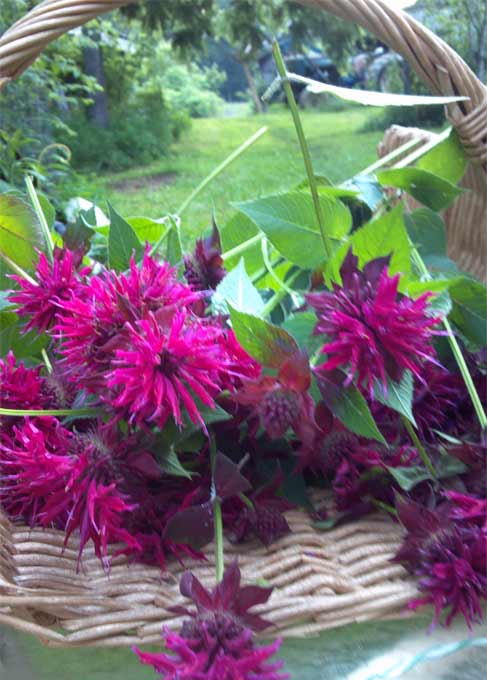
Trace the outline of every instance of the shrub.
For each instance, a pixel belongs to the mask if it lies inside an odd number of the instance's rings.
[[[102,170],[122,170],[134,165],[134,163],[147,164],[166,153],[172,141],[180,136],[181,132],[189,126],[189,119],[185,114],[167,109],[160,93],[144,93],[127,107],[119,108],[111,114],[109,127],[104,129],[87,120],[83,112],[77,112],[70,123],[77,133],[71,144],[74,165],[78,167]]]

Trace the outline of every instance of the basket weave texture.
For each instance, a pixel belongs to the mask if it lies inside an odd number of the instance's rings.
[[[0,511],[0,623],[37,635],[47,644],[55,646],[77,645],[114,646],[158,642],[162,624],[176,628],[181,622],[167,609],[181,602],[178,583],[183,566],[172,561],[165,572],[116,557],[107,573],[89,546],[85,549],[81,566],[77,570],[78,542],[73,536],[63,551],[64,533],[15,525]],[[416,585],[401,566],[389,562],[401,542],[401,528],[385,516],[375,515],[325,533],[315,530],[306,514],[294,511],[286,515],[293,532],[267,548],[255,542],[239,546],[226,543],[225,552],[228,562],[238,556],[244,581],[264,579],[275,587],[270,600],[259,609],[275,626],[274,632],[286,635],[304,635],[355,621],[395,616],[404,611],[404,606],[416,593]],[[407,15],[379,0],[302,0],[365,27],[402,56],[436,94],[464,94],[470,100],[449,106],[448,116],[457,130],[471,162],[464,182],[471,190],[453,205],[448,234],[450,253],[465,268],[481,276],[485,270],[485,223],[487,162],[487,91],[461,58],[447,45]],[[126,0],[46,0],[0,37],[0,88],[21,74],[38,56],[46,45],[63,33],[104,12],[130,3]],[[213,551],[209,545],[207,563],[186,562],[184,568],[191,568],[205,585],[214,579]]]
[[[161,626],[179,627],[182,621],[167,609],[182,602],[178,582],[183,569],[190,568],[206,586],[214,582],[213,550],[208,546],[208,562],[171,563],[167,572],[162,574],[159,568],[130,563],[124,557],[114,558],[108,574],[89,546],[84,550],[81,568],[77,571],[78,543],[74,537],[63,551],[64,532],[14,526],[0,514],[0,622],[39,636],[45,643],[55,646],[118,646],[156,642],[160,639]],[[270,600],[258,608],[275,627],[270,633],[300,636],[356,621],[399,615],[408,601],[417,593],[414,582],[400,565],[389,562],[401,543],[402,529],[383,515],[375,515],[325,533],[315,530],[306,515],[293,510],[286,515],[292,532],[267,548],[256,542],[238,546],[225,543],[225,558],[229,562],[237,557],[245,582],[263,579],[275,587]]]

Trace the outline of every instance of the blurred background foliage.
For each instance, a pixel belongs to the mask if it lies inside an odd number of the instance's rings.
[[[311,54],[320,55],[342,76],[350,74],[352,60],[360,52],[371,55],[377,42],[356,26],[290,0],[147,0],[106,15],[52,43],[20,79],[9,84],[0,94],[0,180],[2,188],[23,187],[23,177],[28,171],[60,210],[65,199],[99,183],[100,175],[148,166],[179,151],[177,145],[195,118],[242,116],[267,113],[260,97],[266,87],[265,68],[274,68],[269,56],[271,39],[276,35],[289,45],[290,52],[306,62]],[[421,0],[408,9],[453,45],[482,78],[486,76],[487,4],[484,0]],[[365,116],[364,131],[382,130],[392,123],[422,126],[442,126],[444,119],[442,107],[391,109]],[[399,62],[388,70],[386,85],[393,89],[426,92],[418,79]],[[1,0],[0,33],[37,3],[30,0]],[[347,110],[347,106],[328,97],[312,103],[316,111],[327,113]],[[378,82],[370,81],[363,85],[373,90]],[[277,107],[271,106],[266,115],[272,116]]]

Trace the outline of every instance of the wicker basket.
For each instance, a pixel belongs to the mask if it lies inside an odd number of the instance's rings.
[[[77,571],[78,544],[74,536],[63,551],[63,532],[13,525],[0,510],[0,623],[34,634],[47,644],[61,646],[116,646],[158,642],[162,624],[177,628],[181,621],[167,610],[181,600],[177,582],[183,567],[174,561],[166,573],[116,558],[108,575],[90,548],[85,549],[81,569]],[[402,567],[389,562],[401,542],[401,528],[382,515],[372,516],[326,533],[316,532],[306,514],[293,511],[287,517],[293,532],[266,549],[257,543],[247,543],[244,547],[227,544],[225,552],[228,562],[237,554],[245,580],[265,579],[275,587],[270,601],[259,608],[275,626],[275,632],[286,635],[304,635],[351,622],[402,615],[406,602],[417,593],[414,583]],[[380,0],[308,0],[311,4],[364,26],[404,57],[435,93],[467,95],[470,100],[449,106],[448,116],[457,129],[471,162],[465,181],[472,190],[456,202],[449,223],[449,250],[462,266],[478,274],[483,272],[485,197],[487,162],[487,90],[454,51],[414,20]],[[0,87],[23,72],[52,39],[108,10],[127,4],[127,0],[46,0],[0,37]],[[208,547],[208,562],[186,564],[207,584],[213,580],[212,546]]]

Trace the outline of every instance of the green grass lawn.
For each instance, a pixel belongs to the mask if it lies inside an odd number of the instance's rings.
[[[432,634],[425,634],[432,615],[417,616],[391,621],[371,621],[326,631],[319,637],[308,636],[304,639],[285,640],[278,656],[284,660],[293,680],[333,680],[349,678],[353,671],[362,668],[361,678],[391,677],[381,674],[387,667],[404,659],[419,655],[421,651],[435,647],[447,652],[446,645],[468,639],[469,634],[464,623],[458,621],[448,630],[438,626]],[[0,680],[157,680],[151,667],[141,665],[134,654],[128,648],[116,649],[60,649],[44,647],[32,636],[8,633],[10,652],[0,656]],[[443,659],[420,665],[413,674],[408,673],[400,678],[441,678],[445,680],[483,680],[485,676],[485,647],[466,649]],[[384,654],[393,656],[386,662],[375,664],[376,675],[370,666],[367,673],[363,667],[376,657]],[[474,637],[485,637],[485,626],[474,631]]]
[[[262,138],[219,177],[197,198],[185,214],[182,233],[187,237],[198,235],[209,225],[213,208],[220,225],[231,215],[231,203],[277,192],[291,188],[303,179],[305,173],[290,113],[285,110],[261,116],[194,120],[191,128],[172,149],[170,155],[146,167],[96,178],[99,202],[108,199],[123,216],[142,216],[157,218],[176,210],[197,184],[237,147],[264,124],[270,129]],[[377,143],[382,136],[380,132],[359,132],[364,122],[373,113],[370,109],[353,108],[338,112],[304,112],[302,116],[304,128],[310,147],[316,175],[325,175],[334,182],[339,182],[359,171],[375,160]]]

